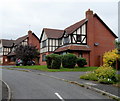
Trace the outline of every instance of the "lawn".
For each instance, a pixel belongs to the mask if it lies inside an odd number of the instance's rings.
[[[13,68],[18,68],[31,69],[43,71],[54,72],[59,72],[72,71],[80,71],[84,72],[88,71],[92,71],[98,68],[99,67],[84,67],[78,68],[80,67],[76,67],[73,69],[65,68],[61,67],[61,69],[48,69],[47,66],[39,65],[36,65],[32,66],[16,66]]]

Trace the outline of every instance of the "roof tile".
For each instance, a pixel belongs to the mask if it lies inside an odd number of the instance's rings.
[[[48,38],[61,38],[63,36],[64,32],[64,30],[52,29],[46,28],[42,29],[44,30]]]
[[[87,21],[89,20],[86,19],[84,19],[80,21],[66,28],[65,30],[67,34],[71,34],[72,33],[81,26]]]

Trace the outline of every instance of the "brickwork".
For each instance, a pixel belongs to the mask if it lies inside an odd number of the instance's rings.
[[[33,31],[28,31],[28,44],[31,45],[36,46],[36,48],[40,50],[40,46],[39,39],[38,40],[37,35],[36,37],[34,33],[31,32]]]
[[[115,48],[114,41],[115,41],[115,37],[114,37],[112,32],[103,24],[105,22],[100,21],[100,19],[96,17],[93,13],[93,11],[89,10],[86,13],[86,18],[88,19],[87,28],[87,43],[88,45],[91,49],[90,56],[89,61],[90,59],[90,66],[100,66],[101,64],[101,59],[103,58],[101,58],[103,54],[104,53]],[[97,43],[99,44],[95,46],[95,43]]]

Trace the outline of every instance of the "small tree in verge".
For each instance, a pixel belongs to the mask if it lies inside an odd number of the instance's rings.
[[[62,61],[62,66],[65,68],[74,68],[76,64],[77,57],[73,54],[69,54],[71,53],[64,55],[63,54]]]
[[[17,58],[21,59],[23,61],[23,65],[26,65],[28,61],[30,61],[37,57],[38,57],[39,54],[38,49],[37,50],[35,46],[27,45],[25,46],[21,45],[19,46],[15,49],[16,57]]]
[[[57,54],[51,54],[46,56],[47,68],[52,69],[60,69],[61,63],[61,56]]]
[[[87,62],[85,58],[78,58],[77,61],[77,65],[80,67],[84,67],[84,65],[87,65]]]

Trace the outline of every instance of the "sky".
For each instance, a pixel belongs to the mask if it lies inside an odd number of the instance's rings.
[[[16,39],[27,34],[28,30],[31,30],[40,38],[41,33],[43,28],[47,28],[60,29],[64,30],[67,27],[85,18],[85,12],[89,9],[93,10],[93,12],[98,14],[98,15],[109,27],[117,36],[118,34],[118,1],[120,0],[0,0],[0,39]]]

